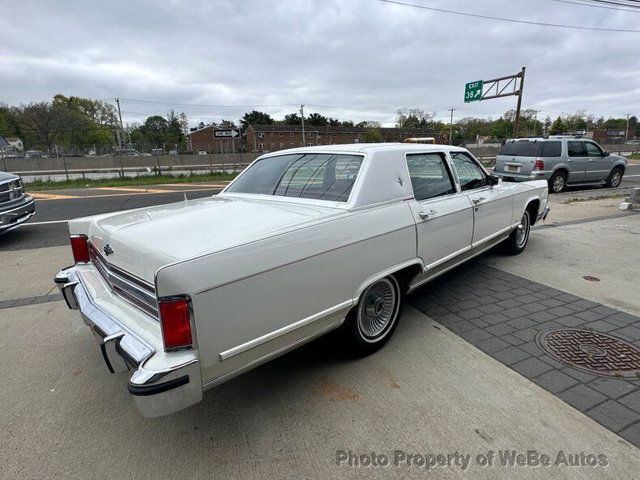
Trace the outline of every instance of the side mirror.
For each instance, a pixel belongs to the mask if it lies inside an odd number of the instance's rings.
[[[610,154],[610,152],[606,151],[604,151],[603,154],[604,157],[608,157]]]
[[[494,174],[490,174],[488,177],[489,184],[493,186],[498,184],[499,182],[499,178],[498,176]]]

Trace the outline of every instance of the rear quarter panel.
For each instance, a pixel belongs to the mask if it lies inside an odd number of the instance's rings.
[[[525,210],[532,201],[539,200],[539,205],[538,210],[535,215],[543,210],[547,206],[548,194],[548,183],[544,180],[535,180],[531,181],[527,181],[515,184],[517,187],[513,190],[514,198],[514,213],[512,221],[512,225],[520,221]],[[531,220],[535,222],[535,218]]]
[[[408,204],[403,201],[387,205],[343,214],[324,222],[165,267],[159,270],[156,276],[157,293],[162,296],[188,293],[192,297],[203,380],[205,385],[248,366],[255,365],[267,357],[305,339],[339,325],[357,298],[363,285],[377,273],[394,266],[416,260],[415,224]]]

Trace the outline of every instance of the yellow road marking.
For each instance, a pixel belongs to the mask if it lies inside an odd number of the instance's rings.
[[[125,192],[121,193],[104,194],[90,195],[92,194],[82,195],[69,195],[49,194],[37,192],[26,192],[38,201],[48,201],[57,200],[76,199],[99,198],[139,195],[175,193],[187,193],[198,191],[207,191],[213,188],[221,188],[225,186],[218,187],[211,186],[204,188],[194,188],[182,190],[176,190],[138,189],[131,189],[127,188]],[[121,190],[116,187],[101,187],[90,189],[93,190],[106,190],[110,189],[117,190]]]
[[[145,188],[123,187],[96,187],[95,190],[110,191],[119,191],[137,193],[165,193],[168,191],[166,190],[155,189],[149,188]]]
[[[79,198],[74,195],[69,195],[51,194],[36,192],[26,192],[36,200],[53,200],[66,199]]]

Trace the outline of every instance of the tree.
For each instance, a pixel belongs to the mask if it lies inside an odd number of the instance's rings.
[[[222,120],[219,125],[219,127],[227,129],[231,129],[236,128],[236,124],[232,121],[222,119]]]
[[[318,113],[311,113],[306,119],[309,125],[316,126],[324,126],[328,125],[328,118]]]
[[[7,137],[21,137],[19,123],[16,114],[15,108],[10,107],[5,104],[0,104],[0,135]]]
[[[543,134],[548,134],[549,131],[552,124],[551,118],[548,115],[545,119],[543,126],[544,127]]]
[[[566,130],[566,127],[562,117],[558,116],[556,119],[551,125],[549,132],[550,135],[559,135],[563,134]]]
[[[352,121],[342,121],[340,125],[344,127],[354,127],[354,122]]]
[[[274,124],[273,118],[268,114],[260,111],[252,110],[251,112],[245,113],[240,122],[241,127],[243,131],[247,131],[249,124],[265,125],[269,125]]]
[[[341,122],[338,119],[329,117],[328,120],[329,125],[332,126],[340,126]]]
[[[292,113],[284,116],[284,124],[287,125],[300,125],[301,123],[301,117],[296,113]]]
[[[501,117],[495,121],[491,127],[491,135],[495,138],[499,140],[504,140],[509,138],[513,136],[513,122],[510,120]]]
[[[401,128],[424,128],[429,126],[429,125],[435,117],[435,113],[425,113],[422,109],[413,107],[402,107],[401,109],[397,110],[396,127]]]
[[[360,128],[380,128],[381,126],[380,122],[378,121],[363,121],[356,124],[355,127]]]
[[[365,141],[368,143],[376,143],[383,142],[384,140],[383,136],[378,128],[369,128],[365,134]]]

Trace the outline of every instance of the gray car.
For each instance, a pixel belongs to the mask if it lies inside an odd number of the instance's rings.
[[[588,139],[560,136],[555,137],[516,139],[507,141],[496,157],[494,173],[507,181],[548,180],[550,192],[557,193],[564,191],[567,186],[580,185],[604,185],[608,187],[618,187],[625,172],[627,162],[625,158],[605,151],[596,143]]]
[[[33,198],[25,193],[22,180],[19,176],[9,173],[0,172],[0,234],[4,233],[18,226],[33,216],[35,212],[35,202]]]

